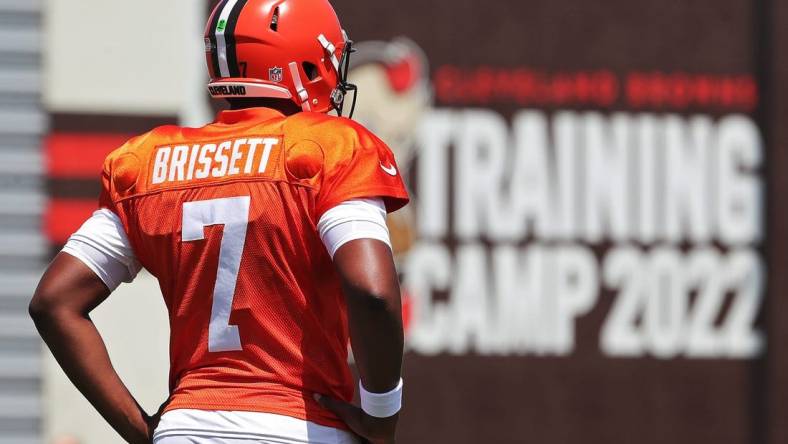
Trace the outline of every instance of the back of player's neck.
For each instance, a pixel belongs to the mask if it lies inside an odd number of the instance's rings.
[[[302,110],[290,101],[273,99],[255,98],[249,98],[247,99],[234,99],[229,101],[231,111],[232,110],[240,110],[252,108],[268,108],[276,110],[285,115],[294,115]]]

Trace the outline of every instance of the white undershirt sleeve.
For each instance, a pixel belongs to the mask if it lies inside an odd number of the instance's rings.
[[[78,231],[71,236],[62,251],[80,260],[87,266],[103,281],[110,291],[114,291],[122,282],[132,282],[142,267],[137,260],[118,216],[113,212],[107,209],[102,209],[95,212],[91,218],[86,221]]]
[[[373,239],[381,241],[391,247],[391,243],[388,228],[386,224],[386,218],[387,212],[383,200],[379,198],[369,198],[367,199],[355,199],[349,200],[327,211],[321,218],[317,227],[322,240],[332,258],[340,247],[351,241],[359,239]]]

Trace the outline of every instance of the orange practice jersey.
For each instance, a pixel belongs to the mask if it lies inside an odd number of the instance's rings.
[[[199,129],[165,126],[130,141],[107,158],[104,167],[101,206],[115,212],[121,219],[138,260],[158,279],[170,315],[170,397],[167,410],[183,408],[209,410],[252,411],[286,415],[334,427],[346,426],[312,399],[314,392],[350,401],[355,389],[347,364],[348,331],[345,304],[334,266],[315,228],[322,214],[348,199],[381,196],[391,212],[407,204],[408,196],[389,147],[352,120],[305,112],[289,117],[267,108],[222,112],[215,123]]]

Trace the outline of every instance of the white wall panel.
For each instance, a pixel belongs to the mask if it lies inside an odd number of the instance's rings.
[[[193,92],[194,82],[188,81],[194,74],[196,59],[204,59],[202,29],[195,25],[195,18],[204,15],[202,1],[192,0],[140,0],[132,2],[116,0],[51,0],[46,2],[47,34],[45,41],[46,84],[44,102],[50,110],[64,112],[178,115]],[[197,65],[201,81],[207,76],[205,67]]]
[[[47,128],[47,117],[41,107],[40,94],[41,89],[40,56],[42,41],[40,9],[40,2],[28,0],[0,0],[0,444],[40,443],[41,399],[41,359],[38,337],[26,309],[38,278],[47,248],[40,229],[42,209],[44,205],[40,140]]]

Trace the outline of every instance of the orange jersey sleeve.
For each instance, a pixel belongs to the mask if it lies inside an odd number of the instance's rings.
[[[345,201],[356,198],[373,197],[382,197],[389,212],[394,212],[407,204],[409,199],[400,171],[392,152],[386,144],[363,127],[352,121],[347,129],[351,132],[350,143],[344,146],[325,146],[325,165],[316,204],[318,215]]]
[[[133,186],[125,182],[136,183],[137,175],[141,172],[137,156],[130,153],[141,140],[146,138],[148,134],[133,138],[116,150],[111,153],[105,160],[103,164],[101,176],[101,190],[99,198],[99,207],[107,209],[117,213],[117,208],[115,202],[120,198],[119,194],[127,190]],[[130,168],[133,177],[129,177]]]
[[[393,153],[385,143],[361,125],[348,119],[340,118],[331,119],[320,115],[307,114],[294,118],[291,124],[293,131],[300,135],[293,142],[296,147],[288,152],[288,169],[295,175],[304,170],[321,171],[311,183],[317,190],[315,207],[317,219],[330,209],[343,202],[354,198],[379,197],[383,199],[389,212],[393,212],[408,204],[409,197]]]

